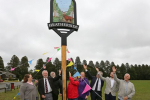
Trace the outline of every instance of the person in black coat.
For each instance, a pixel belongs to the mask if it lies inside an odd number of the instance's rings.
[[[84,65],[83,66],[85,70],[86,75],[91,79],[90,87],[92,88],[90,92],[91,94],[91,100],[102,100],[102,88],[104,84],[104,81],[100,79],[98,73],[96,76],[92,76],[87,69],[87,67],[88,66]],[[102,74],[102,73],[101,72],[101,74]]]
[[[58,100],[59,91],[60,89],[60,96],[62,96],[62,81],[60,79],[54,82],[54,87],[56,91],[55,95],[54,93],[53,96],[53,100]],[[55,72],[51,72],[50,75],[51,78],[55,78],[56,76]]]
[[[53,100],[53,95],[57,95],[57,90],[55,89],[54,82],[58,80],[59,80],[59,79],[61,76],[61,70],[59,70],[59,76],[57,76],[54,78],[48,77],[48,71],[47,70],[43,70],[42,74],[43,76],[43,78],[39,80],[38,85],[38,89],[41,99],[42,100]]]

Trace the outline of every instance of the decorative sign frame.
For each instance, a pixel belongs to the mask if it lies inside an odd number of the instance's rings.
[[[79,25],[77,25],[77,19],[76,8],[76,4],[75,0],[51,0],[50,3],[50,23],[48,23],[48,28],[51,29],[57,28],[70,29],[74,29],[74,31],[78,31]]]

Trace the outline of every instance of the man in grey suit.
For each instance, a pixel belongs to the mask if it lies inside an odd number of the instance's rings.
[[[132,83],[129,81],[130,77],[130,76],[127,72],[124,76],[124,80],[121,80],[117,78],[116,73],[116,69],[114,66],[112,67],[114,79],[119,85],[118,98],[118,100],[131,100],[131,99],[135,93],[135,89],[133,83]]]
[[[106,82],[105,93],[105,100],[116,100],[116,94],[118,90],[118,86],[119,87],[117,83],[114,79],[113,76],[113,72],[110,73],[110,77],[105,77],[107,78],[103,77],[100,73],[102,72],[100,71],[99,70],[99,69],[95,67],[96,71],[97,71],[100,78],[102,80]]]

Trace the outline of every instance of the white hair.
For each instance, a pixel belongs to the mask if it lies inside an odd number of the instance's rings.
[[[99,71],[102,76],[103,74],[103,72],[101,71]]]
[[[102,76],[103,76],[103,72],[101,71],[99,71]],[[97,74],[98,74],[98,73],[97,72]]]
[[[50,74],[51,78],[52,76],[53,72],[56,76],[55,72],[52,71]]]
[[[50,74],[54,73],[56,73],[52,71]]]
[[[48,71],[46,70],[43,70],[42,73],[42,75],[44,71],[46,71],[48,74]]]
[[[128,73],[124,74],[126,75],[129,75],[129,79],[130,78],[130,74]]]

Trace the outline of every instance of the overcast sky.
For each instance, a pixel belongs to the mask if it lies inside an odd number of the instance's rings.
[[[76,0],[77,6],[77,22],[80,27],[78,31],[71,34],[68,38],[68,48],[70,52],[69,57],[77,58],[75,57],[79,55],[82,62],[85,58],[88,61],[93,60],[94,62],[104,60],[114,61],[116,65],[119,64],[128,62],[130,64],[146,64],[150,65],[150,0]],[[24,56],[27,56],[29,60],[34,59],[33,63],[31,66],[32,69],[35,66],[37,59],[41,58],[45,61],[47,57],[50,57],[57,51],[53,49],[56,46],[61,46],[61,40],[59,36],[52,30],[48,30],[47,24],[49,21],[50,11],[49,6],[50,8],[49,0],[0,0],[0,56],[3,58],[5,67],[13,55],[17,55],[20,59]],[[57,57],[61,59],[61,51],[54,56],[54,58]],[[46,55],[41,55],[46,52],[50,52]]]

